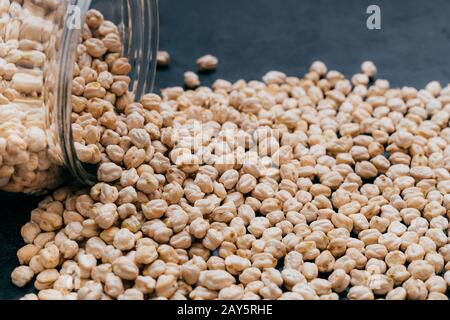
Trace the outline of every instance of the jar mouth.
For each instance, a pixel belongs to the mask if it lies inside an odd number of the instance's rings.
[[[159,42],[159,21],[158,0],[137,1],[133,0],[122,0],[126,5],[118,6],[119,25],[124,44],[123,56],[128,57],[133,70],[131,77],[130,89],[138,100],[144,94],[153,90],[156,73],[156,58]],[[65,23],[62,33],[59,61],[59,72],[57,76],[56,109],[56,124],[64,165],[69,172],[75,183],[83,185],[94,185],[97,181],[97,166],[81,162],[77,156],[72,131],[72,92],[73,66],[76,62],[77,47],[81,41],[81,27],[77,28],[71,27],[70,23]],[[95,4],[96,0],[76,0],[74,5],[77,9],[70,13],[79,16],[73,17],[69,16],[65,19],[75,18],[84,23],[88,10]]]

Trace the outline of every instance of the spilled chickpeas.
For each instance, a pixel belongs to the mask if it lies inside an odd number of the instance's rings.
[[[98,183],[90,189],[60,188],[45,198],[31,214],[30,221],[20,229],[25,244],[17,253],[20,265],[12,272],[11,279],[20,288],[33,281],[37,292],[25,295],[26,300],[129,299],[136,300],[153,299],[192,300],[233,299],[335,300],[345,297],[356,300],[388,299],[393,300],[446,300],[450,283],[449,213],[450,209],[450,88],[433,81],[420,91],[412,87],[392,88],[387,80],[375,79],[377,69],[371,61],[363,62],[361,72],[348,79],[317,60],[302,78],[288,76],[281,72],[271,71],[260,81],[217,81],[211,86],[188,90],[178,87],[163,89],[161,96],[149,93],[137,102],[127,90],[129,65],[115,53],[103,62],[92,58],[108,49],[91,39],[80,52],[80,79],[74,79],[74,86],[80,85],[81,108],[73,114],[77,146],[81,160],[98,165]],[[97,16],[87,20],[94,34],[115,34],[113,25],[102,26]],[[105,70],[95,76],[94,62]],[[211,69],[214,64],[203,62],[199,69]],[[189,72],[187,80],[195,80]],[[82,74],[94,81],[89,83]]]

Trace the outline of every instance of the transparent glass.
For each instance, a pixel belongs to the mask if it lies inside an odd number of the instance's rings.
[[[106,19],[114,22],[119,28],[119,33],[123,42],[123,56],[127,57],[132,67],[130,89],[137,99],[145,92],[151,92],[154,83],[158,42],[158,0],[13,0],[0,2],[0,74],[3,80],[0,92],[0,190],[16,193],[41,193],[55,188],[69,178],[87,186],[96,182],[95,168],[84,165],[77,159],[71,129],[71,106],[73,70],[77,53],[77,47],[81,40],[81,31],[87,11],[91,8],[99,9]]]

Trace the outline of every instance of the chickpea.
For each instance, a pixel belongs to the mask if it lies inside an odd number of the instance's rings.
[[[406,290],[402,287],[397,287],[389,292],[386,296],[386,300],[405,300],[407,295],[407,294]]]
[[[349,285],[351,279],[349,275],[342,269],[338,269],[333,272],[329,276],[328,280],[331,284],[331,288],[335,291],[339,293],[343,292]]]
[[[437,276],[432,276],[426,280],[425,283],[426,286],[429,293],[433,292],[437,292],[445,294],[445,293],[447,289],[447,284],[443,277]]]
[[[114,246],[118,249],[123,251],[127,251],[135,247],[135,243],[136,239],[133,233],[128,230],[129,229],[123,228],[125,229],[121,229],[115,234],[113,242]]]
[[[323,251],[315,260],[315,263],[318,268],[318,271],[324,273],[328,273],[332,271],[333,269],[334,264],[335,260],[333,256],[330,251],[326,250],[327,251]]]
[[[18,259],[20,264],[29,264],[29,263],[33,256],[34,256],[39,252],[39,248],[36,246],[32,244],[28,244],[18,250],[17,255]]]
[[[112,265],[114,273],[121,278],[127,280],[132,280],[136,279],[139,273],[139,269],[138,268],[130,258],[126,257],[120,257],[115,260],[114,260]]]
[[[56,267],[59,265],[60,261],[60,253],[58,248],[54,245],[50,245],[40,251],[41,262],[43,266],[47,269],[51,269]]]
[[[403,285],[403,287],[406,291],[407,297],[407,299],[416,300],[424,300],[426,299],[428,295],[428,291],[426,287],[424,282],[420,280],[411,278],[406,281]]]
[[[211,290],[220,290],[231,285],[235,283],[235,280],[233,276],[227,272],[223,270],[210,270],[206,271],[201,271],[199,279],[199,284]]]
[[[14,269],[11,275],[11,280],[16,286],[20,287],[24,287],[27,283],[31,281],[34,276],[34,272],[33,271],[30,267],[26,266],[19,266]]]
[[[394,282],[392,279],[385,275],[380,274],[376,274],[371,276],[369,283],[369,288],[376,294],[380,295],[384,295],[393,290]]]
[[[156,285],[155,290],[158,296],[162,296],[168,298],[172,296],[175,292],[176,291],[178,286],[175,277],[171,275],[161,275],[156,282]]]
[[[347,296],[350,300],[375,300],[374,295],[372,291],[368,287],[364,286],[355,286],[351,288],[350,289]]]
[[[425,281],[433,275],[434,275],[434,268],[431,264],[426,261],[421,260],[418,260],[414,261],[408,265],[408,270],[411,274],[412,278],[417,279],[421,279],[419,280]]]
[[[251,263],[248,259],[240,257],[236,255],[229,255],[225,260],[226,270],[233,275],[238,275],[243,271],[251,266]]]
[[[268,284],[270,285],[265,286],[259,290],[259,295],[265,299],[269,299],[272,300],[277,299],[282,295],[282,291],[281,290],[278,286],[273,283]]]

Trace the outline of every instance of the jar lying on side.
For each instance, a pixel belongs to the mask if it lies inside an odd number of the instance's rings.
[[[158,17],[157,0],[140,1],[128,0],[0,0],[0,190],[15,193],[41,193],[56,188],[69,176],[84,184],[93,184],[95,180],[95,165],[96,161],[80,161],[78,156],[89,143],[83,141],[76,150],[72,127],[72,122],[85,116],[101,104],[99,100],[114,108],[120,99],[133,101],[152,89],[155,73],[155,60],[158,42]]]

